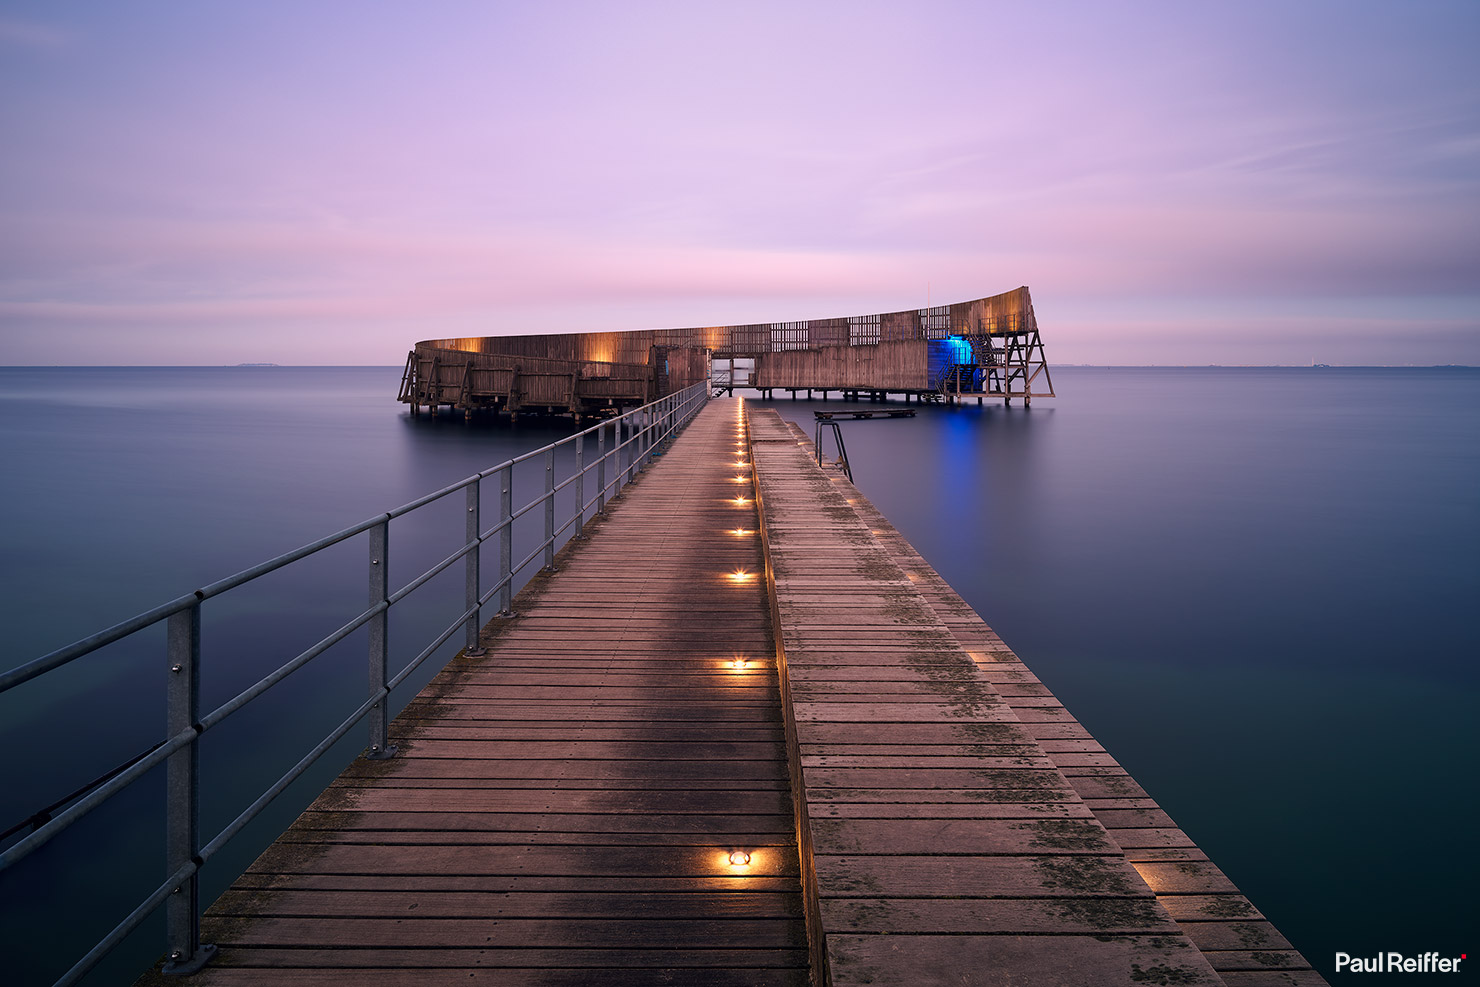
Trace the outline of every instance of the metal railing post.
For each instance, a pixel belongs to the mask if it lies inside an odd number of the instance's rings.
[[[166,694],[166,737],[173,737],[195,727],[200,718],[199,666],[201,621],[199,600],[167,619],[167,660],[169,671]],[[173,873],[199,859],[199,734],[189,744],[170,755],[166,762],[166,873]],[[167,960],[162,972],[173,975],[188,975],[201,969],[217,951],[213,945],[202,945],[199,940],[199,871],[187,878],[166,900]]]
[[[387,683],[389,594],[388,539],[389,518],[369,529],[369,556],[368,577],[370,606],[383,608],[369,621],[368,686],[370,696],[381,696],[369,713],[369,749],[365,756],[369,759],[386,759],[395,756],[396,748],[388,743],[389,697],[384,695]]]
[[[554,572],[555,535],[554,450],[551,446],[544,454],[545,489],[544,508],[545,530],[544,555],[545,562],[544,571]]]
[[[617,427],[617,478],[616,489],[619,494],[622,486],[630,481],[632,456],[630,446],[625,445],[630,436],[630,424],[628,420],[630,412],[618,418]],[[623,466],[622,458],[625,452],[627,459],[627,465]],[[624,439],[624,432],[628,438]]]
[[[481,597],[481,476],[475,478],[467,490],[467,507],[465,544],[476,544],[466,557],[465,582],[465,609],[473,611],[467,620],[464,655],[476,657],[485,654],[479,643],[478,637],[481,623],[481,610],[479,605]]]
[[[585,520],[584,477],[584,433],[575,436],[575,465],[576,523],[573,538],[584,538],[583,531]]]
[[[500,594],[500,616],[511,616],[512,584],[512,540],[513,532],[512,511],[512,465],[506,465],[499,472],[500,479],[499,484],[500,491],[499,510],[500,533],[499,548],[500,555],[499,578],[501,587]]]
[[[597,512],[605,511],[607,493],[606,488],[606,473],[607,459],[605,443],[605,422],[601,422],[597,430],[598,454],[598,464],[597,475],[598,493]]]
[[[647,463],[648,444],[650,440],[650,427],[651,415],[649,411],[645,409],[639,413],[643,416],[638,423],[637,441],[635,448],[638,460],[637,471],[641,472],[645,470]]]

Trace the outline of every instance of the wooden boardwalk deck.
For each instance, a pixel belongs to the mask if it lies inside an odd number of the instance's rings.
[[[988,625],[850,482],[840,478],[835,484],[858,515],[990,681],[1002,699],[1068,781],[1181,929],[1201,950],[1221,979],[1231,987],[1316,987],[1327,982],[1095,738],[1075,718]]]
[[[816,468],[805,436],[769,411],[744,420],[734,400],[710,404],[663,457],[516,599],[517,618],[491,621],[483,635],[486,657],[456,659],[394,721],[396,759],[355,762],[209,911],[202,930],[220,956],[187,984],[713,984],[1084,985],[1144,983],[1303,987],[1324,981],[847,480]],[[182,983],[148,974],[140,983]]]
[[[802,800],[804,858],[816,864],[803,878],[815,903],[832,983],[1072,984],[1135,983],[1315,984],[1324,982],[1174,825],[851,484],[814,466],[806,436],[768,411],[752,415],[752,437],[789,713],[796,743],[793,790]]]
[[[353,764],[206,914],[202,933],[221,953],[191,984],[806,984],[808,973],[791,802],[760,550],[749,484],[734,481],[738,401],[716,401],[704,410],[663,457],[557,560],[558,573],[539,577],[516,600],[517,618],[489,624],[483,658],[454,661],[395,721],[396,759]],[[751,854],[749,866],[730,865],[735,849]]]

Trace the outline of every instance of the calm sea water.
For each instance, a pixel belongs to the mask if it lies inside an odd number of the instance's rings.
[[[917,418],[844,424],[857,484],[1315,965],[1329,975],[1335,950],[1459,953],[1473,947],[1474,827],[1479,624],[1471,617],[1480,589],[1480,371],[1361,369],[1057,369],[1058,398],[1026,408],[924,409]],[[0,452],[6,465],[0,571],[9,667],[144,609],[566,434],[564,425],[526,420],[515,429],[409,419],[393,401],[399,370],[388,368],[0,369]],[[162,636],[114,646],[65,675],[0,698],[0,736],[9,751],[0,788],[0,829],[155,742],[162,717]],[[160,779],[152,778],[0,880],[0,942],[22,983],[49,982],[158,882]],[[363,607],[365,543],[360,541],[205,606],[206,704],[225,699]],[[365,639],[352,637],[206,740],[204,831],[213,834],[359,701]],[[207,896],[218,892],[364,742],[358,733],[207,870]],[[406,579],[460,543],[460,498],[392,527],[393,578]],[[460,611],[460,574],[450,571],[396,615],[392,643],[404,658]],[[159,953],[157,927],[126,945],[95,982],[125,982]],[[808,429],[821,402],[771,402]],[[516,478],[516,504],[534,498],[538,476]]]
[[[1480,680],[1480,369],[1203,369],[1061,368],[1053,373],[1059,397],[1032,406],[926,410],[914,419],[849,422],[842,425],[857,485],[1313,964],[1334,981],[1334,952],[1473,953],[1479,863],[1474,842],[1480,738],[1475,712]],[[814,401],[769,402],[813,433]]]
[[[571,423],[525,419],[516,427],[466,426],[460,418],[410,419],[394,400],[400,371],[389,368],[0,369],[0,456],[6,464],[0,594],[6,620],[3,667],[10,668],[201,586],[385,511],[572,432]],[[0,744],[12,754],[0,771],[0,829],[5,829],[151,746],[161,737],[166,669],[162,625],[0,697]],[[7,984],[50,983],[166,877],[162,861],[163,771],[159,770],[0,878],[0,948],[7,959]],[[359,614],[366,606],[368,537],[362,536],[203,604],[202,705],[211,710]],[[367,636],[362,629],[202,738],[202,834],[213,837],[356,708],[365,696]],[[367,742],[358,728],[204,870],[203,899],[211,901]],[[445,558],[461,545],[466,501],[461,493],[391,524],[389,562],[393,589]],[[453,566],[392,611],[392,662],[406,663],[462,612],[462,566]],[[89,983],[128,983],[161,953],[161,919],[136,934]],[[543,490],[543,463],[533,460],[514,475],[514,506],[528,504]],[[402,703],[457,650],[458,634],[395,697]],[[523,558],[539,541],[540,516],[531,513],[516,529],[515,559]],[[483,497],[486,524],[497,514],[491,483]],[[498,562],[493,546],[484,552],[485,574]]]

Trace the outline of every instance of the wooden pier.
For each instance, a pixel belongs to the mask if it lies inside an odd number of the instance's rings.
[[[654,465],[515,599],[516,617],[495,619],[483,631],[484,657],[458,657],[394,721],[395,759],[354,763],[204,916],[202,934],[220,954],[188,984],[979,984],[1318,984],[1324,982],[848,482],[817,467],[805,436],[770,411],[746,417],[739,400],[714,400]],[[150,973],[141,983],[183,983]]]
[[[1195,983],[1257,987],[1325,982],[845,477],[819,468],[805,432],[766,409],[751,416],[751,434],[782,678],[809,901],[820,923],[812,938],[832,984],[893,983],[1040,984]]]
[[[749,470],[736,467],[739,401],[709,405],[667,452],[556,560],[557,572],[537,577],[515,600],[516,618],[492,621],[482,636],[486,657],[454,661],[394,721],[395,759],[354,763],[205,915],[201,933],[220,953],[192,984],[670,984],[806,985],[807,955],[781,716]],[[749,854],[748,862],[731,864],[730,853]]]

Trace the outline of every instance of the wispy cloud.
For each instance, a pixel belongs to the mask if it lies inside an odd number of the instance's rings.
[[[2,105],[8,147],[0,165],[0,329],[46,326],[40,347],[96,336],[115,345],[173,353],[245,332],[335,351],[390,352],[415,338],[507,331],[627,328],[845,315],[976,296],[1028,283],[1057,340],[1119,308],[1128,323],[1170,298],[1218,312],[1222,297],[1262,298],[1245,322],[1305,300],[1452,297],[1480,312],[1480,93],[1467,46],[1480,12],[1394,9],[1343,25],[1340,44],[1325,43],[1333,25],[1299,5],[1251,4],[1236,17],[1189,6],[1156,18],[1080,3],[1073,18],[951,4],[823,15],[809,7],[656,9],[635,2],[572,19],[540,5],[485,5],[453,22],[377,8],[346,22],[332,9],[302,8],[287,26],[279,9],[200,4],[180,9],[34,6],[63,27],[0,16],[0,90],[25,94]],[[1188,353],[1228,330],[1217,314],[1185,320]],[[1269,57],[1271,39],[1301,57]],[[1099,298],[1093,317],[1069,301]],[[56,56],[20,58],[24,45]]]

